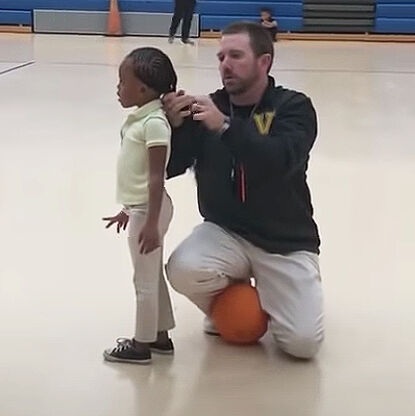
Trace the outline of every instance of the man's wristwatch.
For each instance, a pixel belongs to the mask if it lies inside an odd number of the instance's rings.
[[[223,124],[218,132],[219,135],[221,136],[229,129],[230,125],[230,117],[226,116],[225,116]]]

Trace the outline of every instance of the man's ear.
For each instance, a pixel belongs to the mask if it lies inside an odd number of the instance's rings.
[[[270,54],[264,54],[260,56],[259,60],[260,66],[266,70],[268,73],[268,71],[272,64],[272,59]]]

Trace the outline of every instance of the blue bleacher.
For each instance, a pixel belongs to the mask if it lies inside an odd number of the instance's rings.
[[[393,5],[406,4],[415,4],[415,1],[413,0],[376,0],[376,3],[377,5],[382,4],[389,4]]]
[[[415,34],[415,0],[377,0],[375,26],[374,31],[378,33]]]
[[[375,32],[379,33],[400,34],[415,34],[415,18],[410,19],[400,18],[394,19],[396,18],[377,18],[375,24]]]
[[[376,17],[383,18],[415,18],[415,1],[414,4],[382,4],[377,6],[376,13]]]

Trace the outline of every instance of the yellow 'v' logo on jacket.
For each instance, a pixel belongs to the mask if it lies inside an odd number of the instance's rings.
[[[271,112],[268,112],[256,114],[254,114],[253,118],[255,122],[258,132],[262,135],[268,135],[273,120],[275,116],[275,111]]]

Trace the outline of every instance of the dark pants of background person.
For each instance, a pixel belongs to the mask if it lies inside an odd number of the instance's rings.
[[[190,28],[193,14],[195,7],[195,0],[176,0],[174,13],[171,24],[169,33],[170,37],[174,37],[181,20],[183,20],[182,27],[182,40],[187,40],[189,37]]]

